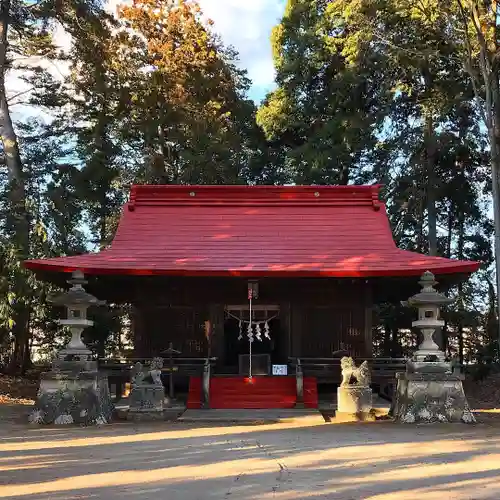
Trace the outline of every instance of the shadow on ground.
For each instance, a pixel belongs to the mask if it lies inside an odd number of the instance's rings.
[[[0,498],[35,500],[108,499],[165,499],[170,500],[249,499],[398,499],[500,499],[500,427],[497,423],[472,426],[457,424],[406,426],[384,421],[367,424],[321,424],[308,426],[293,424],[250,426],[220,426],[161,423],[119,423],[99,428],[50,427],[42,428],[5,422],[0,431]]]

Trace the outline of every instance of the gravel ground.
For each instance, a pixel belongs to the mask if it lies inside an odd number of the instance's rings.
[[[395,424],[386,421],[362,424],[326,424],[310,425],[282,424],[258,426],[195,426],[191,424],[151,423],[119,423],[98,428],[52,427],[38,428],[19,423],[20,414],[0,426],[0,498],[33,500],[116,499],[192,500],[309,499],[353,500],[358,499],[395,500],[500,499],[500,423],[493,413],[479,425],[448,424],[416,426]]]

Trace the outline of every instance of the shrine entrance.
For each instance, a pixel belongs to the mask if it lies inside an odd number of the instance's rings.
[[[252,316],[250,320],[250,310],[248,305],[242,306],[227,306],[224,327],[224,354],[223,359],[224,369],[226,373],[245,375],[247,369],[243,367],[247,365],[251,342],[252,359],[260,374],[268,374],[264,368],[266,362],[269,366],[276,364],[286,363],[286,353],[282,352],[284,347],[283,334],[280,323],[278,306],[255,306],[252,310]]]

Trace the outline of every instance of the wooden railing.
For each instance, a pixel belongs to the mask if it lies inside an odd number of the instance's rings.
[[[152,360],[152,358],[102,358],[98,360],[99,371],[108,377],[109,386],[112,395],[119,398],[123,395],[126,384],[130,382],[132,369],[138,361],[146,368]],[[166,378],[171,375],[176,382],[181,378],[188,378],[191,376],[198,376],[202,377],[204,373],[204,367],[208,358],[198,358],[174,357],[171,363],[169,359],[164,359],[164,366],[162,370],[164,384],[169,387]],[[215,363],[217,358],[210,358],[209,361],[212,367]]]
[[[341,380],[341,373],[340,358],[301,358],[294,357],[288,359],[290,375],[297,374],[297,393],[301,402],[303,377],[315,377],[319,383],[339,384]],[[366,360],[370,367],[373,386],[381,395],[390,398],[396,382],[395,374],[399,371],[405,371],[406,365],[406,358],[355,358],[357,366]],[[176,357],[171,360],[165,359],[165,365],[162,370],[164,376],[165,386],[169,386],[167,379],[171,375],[176,383],[182,378],[187,379],[191,376],[197,376],[202,377],[207,385],[217,358],[209,358],[209,371],[206,367],[207,358],[192,358]],[[126,384],[130,381],[132,369],[137,362],[141,362],[146,367],[151,362],[151,358],[140,358],[112,359],[104,358],[99,360],[99,370],[108,377],[111,392],[118,398],[123,395]]]
[[[406,358],[366,358],[359,357],[355,359],[357,366],[367,360],[371,371],[372,386],[384,397],[391,398],[396,382],[396,373],[406,370]],[[292,371],[296,371],[298,363],[300,363],[300,368],[304,377],[315,377],[319,383],[324,383],[339,384],[341,381],[341,358],[301,358],[289,358],[289,363],[291,367]]]

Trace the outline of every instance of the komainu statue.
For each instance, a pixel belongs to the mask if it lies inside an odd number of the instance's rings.
[[[363,387],[368,387],[371,381],[370,372],[367,361],[365,361],[357,368],[354,361],[351,357],[346,356],[341,359],[341,363],[342,377],[341,387],[343,387],[351,385],[355,385]]]
[[[127,419],[132,420],[150,419],[154,420],[163,418],[165,395],[164,389],[161,378],[163,363],[163,358],[154,358],[145,369],[139,361],[132,370],[131,389],[129,400],[129,410],[127,414]]]
[[[132,375],[131,380],[132,386],[136,386],[146,384],[162,385],[161,376],[163,365],[163,359],[159,357],[152,359],[148,370],[145,374],[142,363],[138,362],[135,365],[132,371]]]

